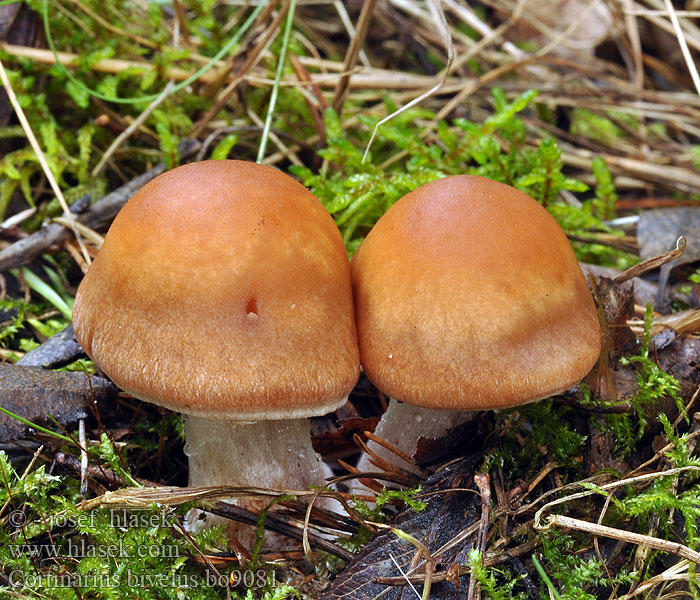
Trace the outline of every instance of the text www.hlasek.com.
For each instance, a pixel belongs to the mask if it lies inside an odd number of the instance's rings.
[[[64,558],[180,558],[180,548],[176,545],[161,544],[145,545],[134,545],[126,544],[121,540],[115,543],[103,545],[88,544],[84,539],[77,542],[68,539],[65,544],[60,547],[52,544],[28,544],[10,545],[10,552],[14,558],[28,557],[40,559]]]

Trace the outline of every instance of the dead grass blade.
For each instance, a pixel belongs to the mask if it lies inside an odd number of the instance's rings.
[[[450,31],[443,11],[438,0],[429,0],[429,5],[432,16],[436,24],[441,37],[442,42],[447,52],[447,63],[440,81],[433,87],[409,102],[391,114],[383,118],[376,124],[363,155],[362,162],[364,163],[380,126],[405,111],[418,104],[438,91],[444,86],[450,74],[455,57],[455,50]]]

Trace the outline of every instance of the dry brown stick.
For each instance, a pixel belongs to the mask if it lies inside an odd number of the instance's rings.
[[[700,554],[685,545],[638,533],[622,530],[561,515],[550,515],[545,523],[539,527],[545,530],[555,526],[572,529],[599,536],[606,537],[648,547],[673,554],[700,565]]]
[[[304,99],[311,113],[319,137],[323,146],[326,145],[325,129],[322,115],[318,107],[320,107],[324,109],[328,108],[328,104],[319,87],[314,85],[309,85],[308,90],[309,94],[304,95]],[[300,82],[311,83],[311,78],[308,72],[305,68],[299,61],[298,57],[293,53],[289,53],[290,62]],[[309,98],[310,95],[318,102],[318,106]]]
[[[688,582],[688,570],[689,562],[685,560],[681,560],[670,567],[661,573],[650,578],[643,582],[638,583],[635,588],[634,583],[630,592],[618,598],[618,600],[629,600],[642,594],[648,591],[652,588],[663,583],[682,580]]]
[[[131,509],[148,508],[155,502],[168,506],[178,506],[184,503],[196,502],[199,508],[218,515],[252,525],[257,525],[258,515],[239,506],[218,500],[220,498],[260,496],[276,497],[285,492],[258,488],[240,488],[224,486],[216,487],[181,488],[173,486],[163,486],[155,488],[126,488],[106,493],[101,496],[80,502],[78,509],[88,511],[101,506],[109,506],[114,508]],[[303,535],[302,528],[297,520],[270,512],[266,517],[266,528],[300,541]],[[312,545],[346,560],[351,560],[352,554],[319,536],[309,533],[309,540]],[[297,496],[310,496],[318,493],[318,491],[294,491]]]
[[[91,67],[94,71],[118,74],[127,69],[138,68],[146,72],[154,68],[151,62],[106,58],[95,62]],[[0,42],[0,50],[4,51],[13,56],[32,59],[37,62],[51,65],[57,63],[51,50],[42,49],[31,47],[19,46]],[[184,81],[192,75],[192,71],[176,67],[167,67],[163,75],[165,79],[172,79],[178,81]],[[80,57],[76,54],[60,51],[56,53],[61,63],[66,67],[73,67],[78,65]],[[199,78],[203,83],[210,83],[214,80],[211,73],[205,73]]]
[[[661,266],[679,257],[684,253],[687,244],[686,237],[680,236],[677,240],[676,249],[648,259],[629,268],[614,278],[613,282],[618,285],[640,276],[645,273]]]
[[[343,70],[345,73],[341,78],[337,86],[336,92],[331,105],[336,112],[340,113],[342,109],[349,85],[349,81],[365,39],[367,34],[369,24],[372,13],[377,3],[377,0],[364,0],[356,28],[355,35],[346,53]]]
[[[633,4],[631,0],[623,0],[624,12],[624,18],[634,63],[634,78],[633,82],[636,87],[640,89],[644,87],[644,74],[643,55],[641,41],[638,24],[635,15],[629,14]]]
[[[112,485],[123,485],[123,478],[112,470],[98,465],[89,465],[86,470],[88,476],[98,481]],[[54,461],[57,466],[79,473],[81,469],[80,459],[72,455],[62,452],[57,452],[54,457]],[[154,482],[143,479],[136,480],[144,486],[153,487],[158,487],[159,484]]]
[[[655,185],[671,185],[677,190],[697,193],[700,189],[700,176],[689,169],[667,165],[661,165],[626,157],[620,157],[608,154],[600,154],[614,174],[622,173],[628,176],[651,182]],[[562,160],[566,165],[589,170],[594,154],[585,150],[562,152]]]
[[[192,42],[189,33],[187,25],[187,21],[184,9],[180,1],[178,0],[173,0],[173,4],[175,11],[176,16],[179,26],[180,33],[184,41],[184,45],[191,48]]]
[[[613,489],[627,485],[633,485],[645,482],[662,477],[690,471],[696,472],[700,472],[700,467],[693,465],[672,468],[662,471],[657,471],[636,476],[612,481],[604,484],[597,484],[595,480],[600,479],[595,476],[582,481],[578,481],[547,492],[541,496],[535,501],[517,511],[518,514],[530,509],[545,498],[551,496],[552,494],[577,487],[584,483],[588,484],[593,483],[603,490]],[[589,490],[579,492],[551,501],[538,510],[535,516],[535,527],[538,528],[543,514],[546,510],[554,506],[599,493],[599,490]]]

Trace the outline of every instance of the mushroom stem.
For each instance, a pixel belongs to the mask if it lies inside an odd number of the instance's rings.
[[[413,456],[420,438],[438,438],[444,435],[448,430],[472,419],[476,413],[472,411],[458,411],[429,409],[398,401],[392,398],[386,411],[379,422],[374,433],[387,442],[408,455]],[[416,469],[385,448],[370,440],[368,447],[375,453],[388,462],[414,472],[419,473]],[[377,471],[376,467],[371,464],[369,455],[364,453],[356,466],[361,471]]]
[[[186,442],[185,451],[189,459],[190,486],[215,486],[220,485],[267,488],[278,490],[301,490],[324,483],[324,479],[333,473],[314,450],[311,443],[309,418],[253,422],[237,422],[184,415]],[[252,543],[255,538],[255,529],[245,524],[227,522],[227,532],[236,536],[244,545]],[[236,504],[257,512],[269,502],[269,498],[236,500]],[[207,515],[206,524],[223,523]],[[199,529],[195,524],[191,529]]]

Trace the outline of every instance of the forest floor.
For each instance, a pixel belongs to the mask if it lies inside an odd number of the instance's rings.
[[[460,0],[284,0],[280,2],[229,0],[29,0],[0,5],[0,285],[0,598],[88,599],[361,598],[674,598],[699,596],[700,516],[697,397],[700,383],[700,102],[698,2],[661,0],[489,0],[468,3]],[[189,489],[181,416],[137,400],[102,379],[68,333],[76,290],[118,210],[136,190],[165,170],[205,158],[250,160],[277,167],[305,184],[332,214],[351,256],[377,220],[396,200],[422,184],[453,174],[478,174],[516,187],[540,202],[561,225],[588,277],[603,326],[603,354],[585,381],[562,394],[515,409],[481,412],[441,440],[424,440],[405,468],[390,468],[353,500],[347,488],[360,452],[389,401],[364,377],[338,412],[312,420],[314,446],[340,479],[322,493],[340,499],[306,511],[313,493],[274,496],[262,517],[224,503],[231,490]],[[193,505],[258,525],[258,544],[247,548],[217,528],[194,535],[182,523]],[[263,528],[288,534],[282,547],[269,546]]]

